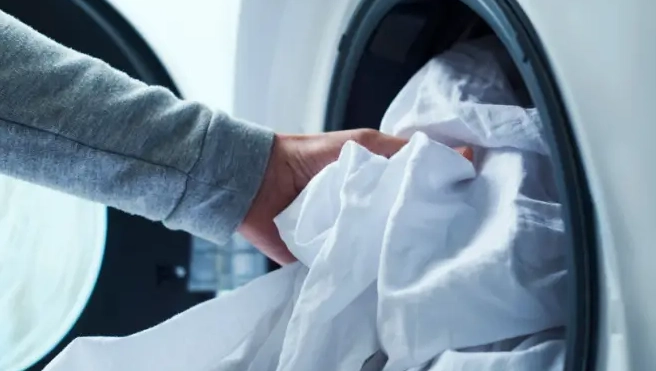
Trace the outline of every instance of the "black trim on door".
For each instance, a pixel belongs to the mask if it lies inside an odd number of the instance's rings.
[[[570,317],[567,330],[567,351],[566,370],[595,370],[598,335],[599,297],[595,212],[582,160],[566,108],[547,57],[546,51],[528,17],[515,0],[500,0],[498,4],[500,12],[504,15],[514,31],[514,37],[503,41],[510,47],[515,49],[515,59],[525,79],[535,79],[536,84],[528,88],[535,102],[545,127],[550,129],[546,133],[555,162],[560,196],[566,198],[563,202],[563,215],[570,239],[570,243],[567,249],[571,279],[568,295]]]
[[[582,162],[568,114],[543,45],[529,19],[515,0],[363,0],[341,41],[329,97],[325,125],[326,131],[364,127],[377,127],[387,106],[409,78],[436,52],[454,42],[460,27],[466,26],[468,17],[465,10],[460,17],[454,10],[462,11],[456,7],[466,8],[472,15],[483,18],[505,44],[518,67],[546,128],[546,136],[552,151],[559,191],[562,199],[564,220],[568,233],[567,250],[569,278],[568,296],[570,317],[567,326],[567,349],[566,370],[594,370],[596,356],[599,295],[594,210]],[[393,34],[392,43],[409,42],[408,48],[392,47],[392,52],[402,50],[402,54],[389,57],[390,51],[378,52],[372,49],[379,30],[387,22],[396,22],[415,30]],[[440,40],[421,38],[423,30],[438,32]],[[391,20],[393,11],[405,16]],[[413,22],[406,17],[415,17]]]
[[[98,25],[121,51],[124,56],[130,63],[135,72],[135,77],[147,84],[165,86],[180,98],[180,93],[167,71],[150,47],[129,22],[105,0],[68,0],[74,5],[84,11],[84,13]],[[158,11],[154,8],[153,12]]]

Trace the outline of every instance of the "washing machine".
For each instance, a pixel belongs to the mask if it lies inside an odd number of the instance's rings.
[[[603,1],[583,0],[412,0],[266,1],[267,15],[254,11],[265,1],[243,0],[238,37],[235,82],[234,113],[282,131],[313,132],[378,126],[387,107],[404,84],[430,58],[462,38],[494,34],[502,41],[519,71],[532,104],[539,109],[551,150],[568,233],[567,246],[569,320],[567,324],[567,345],[566,370],[646,370],[656,368],[656,321],[655,270],[651,267],[656,255],[652,234],[656,221],[656,166],[649,163],[654,156],[652,141],[656,136],[656,43],[652,40],[656,32],[656,2],[648,0]],[[266,46],[261,46],[262,35],[266,35]],[[473,30],[467,28],[482,23]]]
[[[48,350],[48,354],[37,354],[31,351],[25,351],[23,359],[15,359],[14,366],[33,364],[30,370],[40,370],[75,337],[97,335],[126,335],[155,325],[170,317],[214,296],[209,292],[197,292],[188,290],[188,275],[191,257],[192,238],[186,233],[171,231],[156,223],[109,208],[106,219],[106,239],[99,271],[90,274],[96,282],[85,306],[73,314],[79,316],[71,328],[57,328],[59,338],[48,340],[49,344],[33,344],[36,348]],[[149,46],[125,18],[105,1],[67,1],[52,0],[4,1],[0,2],[0,9],[15,16],[45,34],[71,47],[102,59],[134,77],[149,83],[165,86],[179,95],[178,88]],[[0,349],[0,357],[12,352]],[[11,369],[5,371],[14,371],[13,366],[0,362]],[[40,308],[46,314],[49,308]]]
[[[656,318],[654,289],[656,252],[651,233],[656,225],[656,167],[650,163],[656,152],[651,142],[656,136],[656,43],[655,2],[648,0],[599,1],[587,0],[303,0],[192,0],[184,2],[169,0],[4,0],[0,6],[45,33],[80,50],[99,57],[145,82],[166,86],[185,98],[195,99],[281,132],[305,133],[378,126],[386,108],[407,80],[430,58],[462,38],[495,34],[505,45],[523,79],[530,101],[539,109],[553,157],[568,236],[567,245],[570,317],[567,326],[567,370],[646,370],[656,366]],[[208,297],[188,292],[183,275],[169,273],[189,264],[191,237],[110,209],[107,245],[100,277],[86,309],[70,333],[33,369],[38,369],[75,335],[120,335],[145,328]],[[147,275],[136,267],[149,266]]]

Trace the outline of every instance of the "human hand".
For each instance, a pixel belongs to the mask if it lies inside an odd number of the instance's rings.
[[[267,256],[281,264],[291,263],[296,260],[281,239],[273,220],[281,212],[295,199],[313,177],[329,164],[337,159],[343,146],[347,141],[352,140],[363,146],[372,152],[387,157],[392,156],[408,142],[404,139],[389,136],[369,128],[312,135],[276,135],[268,165],[262,183],[244,220],[238,230],[242,235]],[[467,157],[468,149],[461,148],[457,150]]]

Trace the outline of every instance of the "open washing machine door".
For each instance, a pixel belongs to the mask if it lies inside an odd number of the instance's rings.
[[[44,221],[45,228],[69,228],[58,235],[60,240],[68,236],[70,245],[94,231],[89,228],[96,228],[103,235],[95,234],[97,241],[89,241],[87,247],[96,252],[97,264],[89,264],[85,282],[60,289],[65,293],[81,285],[84,292],[69,295],[80,298],[67,313],[64,323],[50,325],[50,331],[23,351],[22,358],[0,368],[11,371],[25,368],[35,363],[30,369],[40,370],[75,337],[92,335],[123,336],[151,327],[201,302],[214,297],[213,293],[189,293],[187,282],[191,251],[191,238],[185,233],[172,231],[157,223],[94,204],[83,223],[75,224],[74,211],[84,207],[84,202],[69,196],[61,196],[59,202],[44,201],[30,212],[51,208],[46,212],[62,219],[51,225]],[[178,95],[176,87],[163,66],[147,44],[124,18],[103,0],[29,0],[23,1],[1,0],[0,8],[53,39],[77,50],[101,59],[126,73],[147,83],[165,86]],[[49,307],[41,307],[41,311],[24,318],[56,319],[47,315]],[[0,318],[0,327],[7,328],[4,321],[19,322],[20,317]],[[46,191],[34,186],[39,192],[23,192],[22,197],[38,196]],[[29,322],[11,327],[33,330],[37,325]],[[0,359],[8,354],[11,349],[1,348]],[[12,210],[2,210],[2,217],[12,216]],[[35,226],[25,224],[26,230]],[[28,233],[40,233],[37,229]]]
[[[541,41],[526,15],[516,1],[478,0],[446,1],[434,0],[364,0],[361,4],[341,42],[329,98],[325,130],[352,129],[362,127],[378,128],[385,111],[399,91],[413,75],[432,57],[460,40],[495,34],[507,48],[523,78],[525,86],[534,104],[540,112],[552,150],[559,190],[565,212],[564,217],[569,236],[567,249],[569,278],[568,300],[571,314],[567,328],[567,370],[594,369],[598,312],[598,285],[594,211],[577,145],[567,111]]]

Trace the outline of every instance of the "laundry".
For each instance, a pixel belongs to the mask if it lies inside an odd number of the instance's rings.
[[[385,132],[410,138],[409,144],[389,160],[373,154],[355,143],[346,144],[338,160],[315,177],[297,200],[275,220],[283,238],[299,262],[273,272],[235,291],[198,306],[146,331],[123,338],[85,338],[74,341],[46,370],[222,370],[282,371],[331,370],[435,370],[560,370],[564,363],[563,327],[566,322],[564,228],[540,121],[536,109],[520,107],[508,71],[509,59],[496,39],[484,39],[461,44],[433,59],[412,78],[391,105],[380,127]],[[473,146],[474,156],[472,163],[451,148],[457,145]]]

